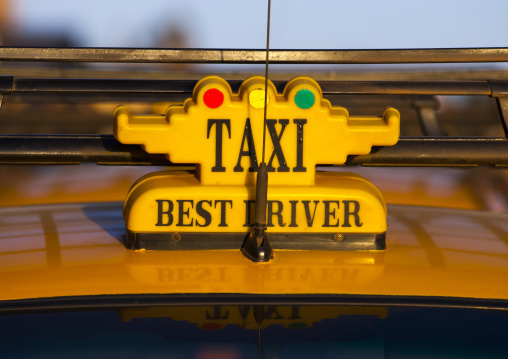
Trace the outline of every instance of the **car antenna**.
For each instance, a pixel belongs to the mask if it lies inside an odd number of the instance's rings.
[[[266,233],[267,223],[266,219],[267,205],[268,172],[265,160],[266,127],[267,117],[268,89],[269,46],[270,30],[270,16],[271,0],[268,0],[267,31],[265,75],[263,131],[263,136],[262,159],[258,170],[256,184],[255,211],[255,222],[254,229],[245,240],[241,250],[244,255],[255,262],[267,262],[273,258],[273,249],[269,241]]]

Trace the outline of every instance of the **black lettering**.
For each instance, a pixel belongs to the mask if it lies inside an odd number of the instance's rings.
[[[220,204],[221,218],[220,224],[218,226],[222,227],[226,227],[228,226],[226,222],[226,204],[230,204],[232,210],[232,201],[230,200],[216,200],[215,203],[215,208],[217,207],[217,203],[219,203]]]
[[[250,311],[251,307],[252,306],[245,305],[247,306],[238,306],[239,312],[240,315],[243,320],[247,319],[247,317]]]
[[[249,168],[249,172],[258,172],[258,167],[256,154],[252,132],[249,118],[247,118],[244,132],[240,148],[238,160],[237,164],[234,168],[234,172],[243,172],[243,168],[241,165],[241,161],[242,157],[246,156],[250,156],[251,166]],[[248,149],[246,152],[244,149],[245,141],[247,141],[247,145]]]
[[[184,206],[186,202],[191,204],[190,208],[193,208],[193,200],[177,200],[178,204],[179,204],[179,208],[178,212],[179,212],[178,216],[179,218],[178,222],[176,226],[193,226],[193,220],[192,218],[190,223],[184,223],[184,214],[187,218],[191,218],[190,217],[189,213],[190,209],[184,210]]]
[[[296,272],[294,267],[291,267],[287,268],[287,279],[288,281],[292,281],[296,280]]]
[[[338,221],[334,224],[330,224],[330,218],[332,215],[335,220],[335,208],[332,213],[331,211],[330,213],[330,204],[332,203],[336,203],[337,205],[337,210],[340,206],[340,201],[322,201],[325,205],[325,218],[324,222],[323,227],[338,227],[339,225],[339,219],[336,220]]]
[[[347,281],[354,282],[357,280],[358,274],[360,270],[361,269],[355,268],[357,269],[345,268],[341,268],[341,281],[343,282]]]
[[[322,279],[323,281],[327,281],[334,280],[337,274],[337,267],[323,267],[321,271],[322,273]]]
[[[314,201],[315,204],[314,211],[311,218],[310,211],[310,205],[309,207],[310,201],[302,201],[302,202],[304,206],[306,217],[308,223],[308,227],[312,227],[315,216],[316,211],[319,201]]]
[[[307,171],[306,167],[303,167],[303,126],[307,123],[307,119],[294,119],[293,121],[297,126],[297,163],[296,167],[293,167],[293,172],[305,172]]]
[[[268,201],[268,216],[267,227],[274,227],[273,223],[272,222],[272,218],[274,215],[277,216],[278,221],[278,225],[279,227],[283,227],[286,225],[284,224],[282,215],[283,205],[281,201]],[[277,211],[274,212],[273,207],[274,202],[275,203],[277,204]]]
[[[204,282],[209,282],[211,279],[211,269],[209,268],[197,268],[195,272],[196,272],[195,276],[195,280],[197,281]]]
[[[177,276],[178,276],[177,281],[178,282],[184,282],[188,283],[189,282],[193,279],[192,277],[194,273],[192,272],[194,272],[192,268],[176,268]]]
[[[296,204],[300,201],[289,201],[291,205],[291,222],[289,226],[290,227],[298,227],[298,225],[296,223]]]
[[[256,203],[255,202],[254,200],[244,200],[244,202],[246,206],[246,211],[245,209],[246,217],[245,222],[243,226],[245,227],[249,227],[254,225],[253,220],[254,220],[253,216],[254,217],[253,213],[251,210],[251,205]]]
[[[280,133],[278,135],[275,126],[277,120],[267,119],[266,123],[272,142],[274,148],[266,169],[270,172],[274,172],[275,168],[271,165],[276,155],[279,163],[279,167],[277,169],[278,172],[289,172],[289,168],[286,163],[286,162],[281,146],[280,141],[286,127],[289,123],[289,120],[285,119],[278,120],[281,125],[282,125]]]
[[[306,268],[303,273],[300,273],[300,280],[306,282],[315,282],[316,280],[315,275],[311,268]]]
[[[157,268],[158,276],[158,282],[169,282],[173,281],[173,272],[171,269],[167,268]]]
[[[221,306],[215,305],[217,306],[214,306],[213,314],[211,315],[207,309],[206,314],[206,319],[214,320],[221,319],[228,319],[229,315],[229,310],[226,310],[224,314],[222,316]]]
[[[212,203],[212,201],[202,200],[196,203],[196,211],[198,215],[202,217],[205,221],[205,223],[204,224],[200,224],[196,218],[196,225],[200,227],[206,227],[210,225],[212,218],[211,213],[206,210],[203,207],[203,203],[208,203],[211,209]]]
[[[227,276],[227,268],[218,268],[219,276],[218,280],[216,280],[216,281],[224,283],[225,282],[231,282],[231,277]]]
[[[354,216],[355,226],[357,227],[361,227],[364,223],[360,222],[360,218],[358,213],[360,209],[360,205],[358,201],[353,200],[349,201],[343,200],[344,206],[344,223],[341,227],[352,227],[349,223],[349,218],[350,216]],[[354,204],[354,209],[352,212],[350,209],[350,204]]]
[[[216,158],[215,165],[212,169],[212,172],[225,172],[225,167],[222,166],[222,148],[223,142],[223,125],[225,124],[228,131],[229,138],[231,139],[231,134],[230,119],[219,119],[215,120],[211,119],[208,119],[207,132],[207,140],[210,136],[210,131],[214,124],[216,125],[216,150],[215,148]]]
[[[299,312],[300,306],[292,306],[292,312],[291,317],[287,318],[290,319],[294,319],[294,320],[298,319],[302,319],[299,314]]]
[[[276,319],[280,320],[285,318],[278,313],[277,308],[278,307],[271,305],[270,305],[266,307],[266,310],[264,314],[264,319]],[[272,317],[272,315],[275,315],[275,317]]]
[[[156,225],[157,226],[168,226],[172,225],[173,221],[172,211],[173,209],[173,202],[169,200],[156,200],[158,206],[157,215],[158,219]],[[164,203],[168,204],[167,210],[164,210]],[[164,217],[165,214],[167,217],[167,221],[165,222],[163,221]]]

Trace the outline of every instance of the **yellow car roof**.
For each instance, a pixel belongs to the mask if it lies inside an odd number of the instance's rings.
[[[162,295],[229,294],[285,296],[289,302],[292,295],[311,295],[338,299],[350,296],[394,297],[465,298],[508,300],[508,291],[505,281],[508,270],[508,215],[472,211],[388,205],[387,249],[383,251],[363,251],[349,252],[276,250],[272,262],[262,264],[249,261],[237,250],[195,251],[174,251],[126,250],[123,244],[124,226],[122,215],[122,203],[95,203],[16,207],[0,209],[0,231],[2,239],[0,267],[2,288],[0,295],[1,302],[48,298],[132,295]]]

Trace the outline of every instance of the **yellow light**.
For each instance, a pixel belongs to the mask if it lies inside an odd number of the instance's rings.
[[[249,102],[251,106],[257,109],[259,109],[264,108],[265,94],[265,93],[264,89],[255,89],[249,93]],[[267,104],[269,103],[270,97],[268,96],[267,100]]]

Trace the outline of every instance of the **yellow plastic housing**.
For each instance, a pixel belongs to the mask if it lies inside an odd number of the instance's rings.
[[[165,116],[157,115],[133,116],[128,108],[121,106],[116,109],[114,134],[119,141],[125,144],[141,144],[147,152],[165,154],[169,160],[175,163],[195,163],[201,165],[197,176],[203,185],[251,185],[255,183],[256,167],[262,160],[264,117],[264,77],[252,77],[243,82],[237,94],[233,93],[228,82],[221,78],[210,76],[199,81],[195,87],[192,98],[187,99],[183,105],[168,106]],[[317,164],[343,164],[350,154],[362,155],[370,152],[372,146],[387,146],[396,144],[399,137],[400,114],[396,109],[388,108],[381,117],[351,117],[345,108],[331,106],[330,102],[323,98],[320,86],[311,78],[299,77],[288,82],[282,94],[278,94],[272,82],[268,81],[268,96],[265,153],[270,175],[270,185],[314,185]],[[222,103],[216,108],[207,107],[204,98],[208,90],[223,93]]]
[[[115,113],[115,137],[124,144],[141,144],[147,152],[164,154],[174,163],[197,163],[196,173],[154,173],[141,178],[132,187],[125,202],[124,214],[127,230],[127,246],[132,249],[155,248],[139,242],[147,241],[167,244],[167,240],[181,241],[181,233],[201,235],[193,241],[203,240],[203,234],[233,233],[237,234],[250,233],[254,224],[256,189],[256,174],[262,161],[266,163],[268,172],[267,227],[270,233],[326,234],[327,240],[345,241],[344,234],[368,234],[372,244],[386,232],[386,207],[380,192],[361,176],[347,173],[316,174],[316,164],[344,164],[350,154],[369,154],[373,145],[394,145],[399,139],[400,112],[389,107],[381,117],[350,117],[346,109],[332,106],[329,101],[323,98],[320,86],[313,79],[302,77],[287,82],[282,94],[278,94],[274,85],[270,81],[266,92],[264,77],[252,77],[242,83],[237,94],[233,93],[228,82],[212,75],[196,83],[192,96],[181,105],[169,105],[165,115],[133,116],[127,107],[119,106]],[[384,238],[382,246],[358,247],[365,249],[384,249]],[[152,233],[165,235],[152,237]],[[358,243],[360,236],[353,240]]]
[[[131,189],[125,202],[124,216],[128,230],[142,233],[167,232],[250,232],[254,223],[254,212],[255,186],[205,186],[200,184],[193,174],[185,172],[159,172],[147,175],[138,180]],[[305,233],[384,233],[386,229],[386,207],[380,191],[361,176],[349,173],[317,173],[315,186],[269,186],[268,191],[268,210],[267,223],[270,232]]]

